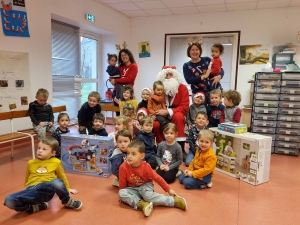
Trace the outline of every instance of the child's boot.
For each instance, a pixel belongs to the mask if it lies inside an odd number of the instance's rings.
[[[39,204],[33,205],[29,205],[29,207],[26,212],[30,214],[40,211],[44,210],[48,208],[48,203],[46,202],[44,202]]]
[[[186,200],[182,197],[178,196],[174,196],[174,207],[175,207],[185,210],[187,209],[187,205]]]
[[[63,203],[63,205],[69,208],[76,209],[74,210],[79,210],[82,206],[83,205],[81,201],[73,199],[71,196],[68,201],[65,203]]]
[[[149,216],[151,213],[153,209],[153,203],[151,202],[147,202],[143,200],[140,200],[137,205],[137,209],[143,211],[143,212],[145,216]]]
[[[119,187],[119,182],[118,177],[115,177],[112,183],[113,186],[118,187]]]

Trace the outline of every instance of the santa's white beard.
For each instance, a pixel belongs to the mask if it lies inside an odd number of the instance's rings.
[[[168,78],[170,79],[165,79],[163,82],[164,86],[165,94],[170,96],[173,97],[177,94],[178,90],[178,88],[180,84],[177,79],[173,78]]]

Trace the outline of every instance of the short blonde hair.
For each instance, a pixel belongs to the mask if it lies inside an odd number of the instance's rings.
[[[49,92],[45,89],[42,88],[38,89],[38,90],[36,94],[36,96],[42,96],[46,98],[48,98],[49,94]]]
[[[153,117],[147,116],[146,116],[142,119],[141,124],[142,125],[144,125],[146,123],[151,123],[153,126],[154,122],[152,118]]]
[[[58,149],[59,144],[57,140],[55,138],[51,137],[45,137],[43,138],[42,138],[38,141],[40,142],[47,145],[51,147],[52,151],[57,151]]]
[[[133,115],[135,114],[135,110],[134,106],[130,103],[125,103],[122,110],[122,112],[123,116],[126,111],[132,112],[132,116]]]
[[[213,142],[214,136],[214,134],[209,130],[201,130],[199,134],[198,139],[202,138],[200,137],[207,138],[212,142]]]
[[[210,93],[210,98],[212,94],[213,95],[219,95],[220,99],[220,104],[222,101],[222,92],[220,90],[216,89],[212,90]]]
[[[97,98],[96,99],[99,103],[101,96],[100,98],[100,94],[97,92],[94,91],[92,92],[88,95],[88,99],[91,97]]]
[[[171,130],[175,132],[175,133],[179,133],[178,132],[176,125],[173,123],[168,123],[165,127],[163,131],[163,133],[168,132],[166,131]]]
[[[123,124],[124,128],[124,130],[129,130],[129,122],[127,117],[125,116],[119,116],[114,119],[114,124],[118,123],[116,122],[121,122]]]

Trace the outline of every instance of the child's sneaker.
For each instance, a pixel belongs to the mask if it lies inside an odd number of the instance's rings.
[[[137,205],[137,209],[143,211],[143,212],[145,216],[149,216],[151,213],[153,209],[153,203],[151,202],[147,202],[143,200],[140,200]]]
[[[64,206],[77,210],[79,210],[82,206],[83,205],[81,201],[73,199],[71,196],[68,201],[66,203],[62,203],[64,204]]]
[[[48,208],[48,203],[46,202],[44,202],[39,204],[33,205],[29,205],[29,207],[26,212],[30,214],[40,211],[44,210]]]
[[[182,197],[178,196],[174,196],[174,207],[175,207],[185,210],[187,209],[187,205],[186,200]]]
[[[212,182],[208,183],[206,186],[209,188],[211,188],[213,184]]]
[[[119,187],[119,182],[118,177],[115,177],[112,183],[113,186],[118,187]]]
[[[176,175],[176,177],[179,177],[183,172],[180,170],[179,169]]]

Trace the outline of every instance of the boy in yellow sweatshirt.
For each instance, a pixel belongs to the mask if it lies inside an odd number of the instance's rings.
[[[208,130],[201,130],[198,137],[196,151],[194,159],[191,162],[187,170],[184,171],[179,177],[180,183],[184,185],[186,189],[204,189],[202,188],[212,187],[212,183],[211,181],[216,165],[217,158],[212,148],[213,140],[214,136],[212,132]]]
[[[58,148],[58,141],[52,137],[46,137],[39,140],[37,152],[37,158],[28,161],[25,182],[25,189],[19,192],[14,193],[6,197],[4,204],[6,206],[17,211],[25,211],[30,214],[36,212],[47,209],[49,201],[53,198],[54,194],[57,194],[64,206],[77,210],[82,207],[82,202],[74,199],[70,197],[70,193],[75,194],[79,192],[75,189],[71,189],[59,159],[55,158],[55,154]]]

